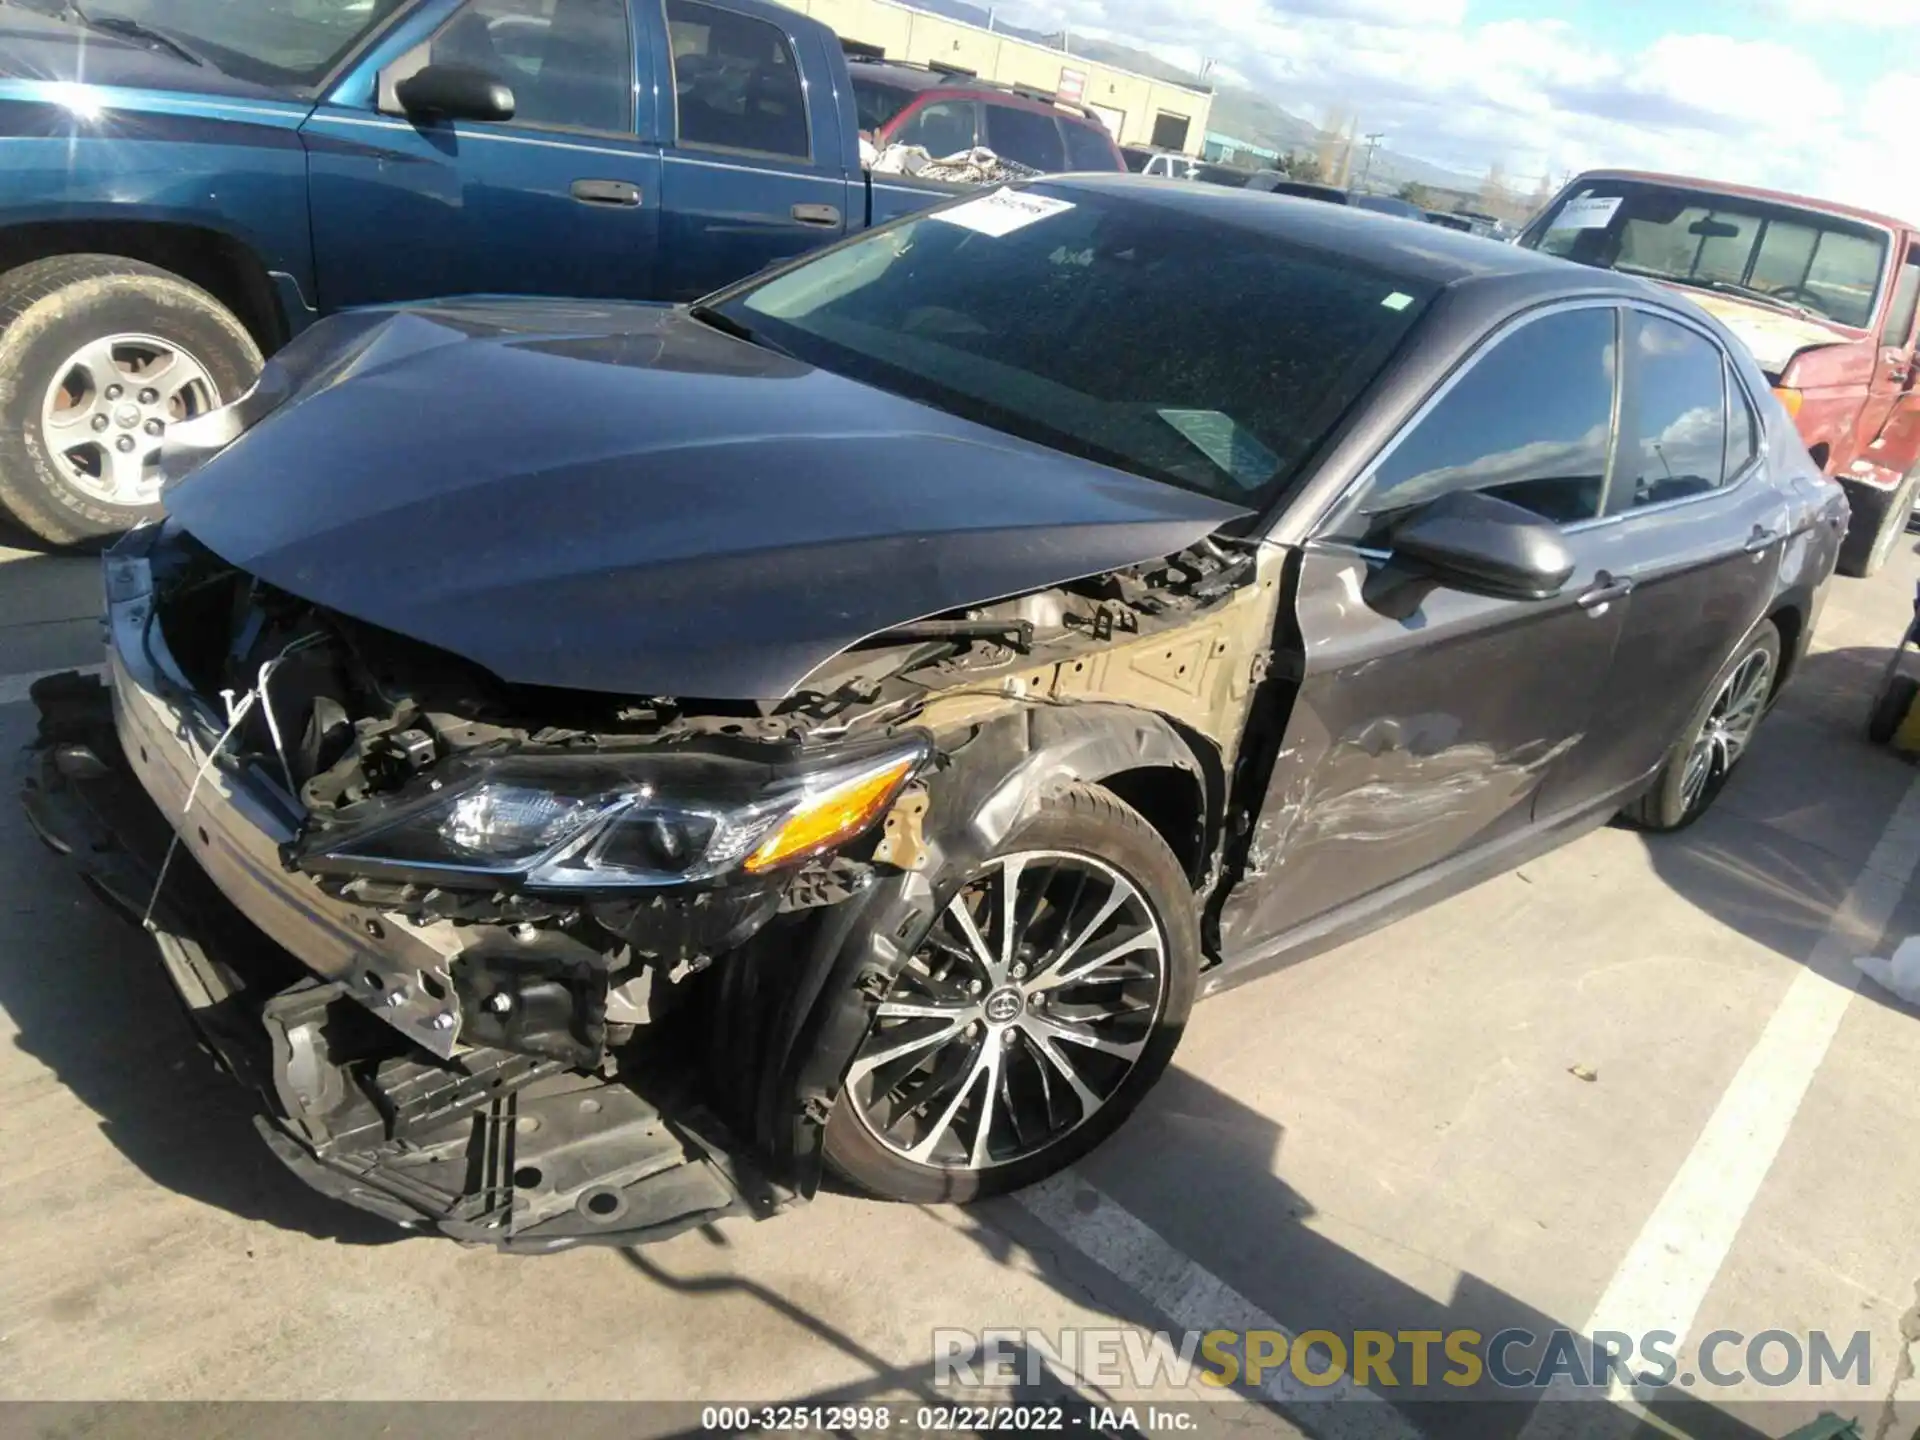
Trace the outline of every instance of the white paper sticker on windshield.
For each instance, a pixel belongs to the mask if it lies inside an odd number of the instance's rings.
[[[1605,228],[1611,221],[1622,202],[1622,197],[1587,196],[1568,201],[1549,222],[1549,231]]]
[[[998,238],[1075,208],[1073,203],[1042,195],[1003,188],[992,193],[929,216],[930,219],[960,226],[988,236]]]

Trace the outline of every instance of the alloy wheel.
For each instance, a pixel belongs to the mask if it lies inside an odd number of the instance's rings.
[[[996,858],[953,897],[877,1008],[874,1026],[848,1072],[848,1095],[863,1125],[888,1151],[934,1169],[977,1170],[1028,1159],[1077,1129],[1113,1098],[1145,1050],[1165,1004],[1168,964],[1165,930],[1139,887],[1114,867],[1091,856],[1063,851],[1027,851]]]
[[[42,402],[42,433],[47,452],[65,482],[93,499],[113,506],[140,507],[156,503],[162,485],[160,454],[168,428],[217,408],[221,397],[204,364],[177,344],[150,336],[125,334],[95,340],[74,353],[58,370]]]
[[[1681,785],[1681,796],[1685,812],[1692,812],[1709,792],[1709,787],[1720,784],[1745,752],[1762,717],[1770,691],[1774,665],[1773,655],[1764,647],[1755,647],[1738,663],[1722,685],[1689,750]]]

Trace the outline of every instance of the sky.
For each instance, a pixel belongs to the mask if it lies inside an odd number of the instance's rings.
[[[1788,189],[1920,218],[1920,164],[1903,163],[1902,137],[1920,123],[1920,0],[1021,0],[996,7],[1008,19],[1133,43],[1188,69],[1211,58],[1217,75],[1254,86],[1284,108],[1323,124],[1333,111],[1359,115],[1362,131],[1383,132],[1390,149],[1476,174],[1498,160],[1515,189],[1531,193],[1543,176],[1602,166],[1660,169]]]

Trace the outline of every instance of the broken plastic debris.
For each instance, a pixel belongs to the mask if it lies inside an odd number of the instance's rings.
[[[1568,1068],[1568,1073],[1581,1081],[1591,1083],[1596,1082],[1598,1077],[1597,1071],[1583,1064],[1576,1064]]]
[[[1908,1004],[1920,1005],[1920,936],[1909,936],[1893,952],[1891,958],[1863,957],[1854,960],[1855,966],[1873,982]]]

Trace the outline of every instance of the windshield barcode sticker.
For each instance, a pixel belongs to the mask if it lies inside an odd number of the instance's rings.
[[[1073,203],[1030,192],[1002,189],[931,215],[930,219],[960,226],[991,237],[998,238],[1075,208]]]
[[[1587,196],[1575,199],[1566,203],[1549,222],[1549,231],[1606,228],[1622,203],[1622,197]]]

